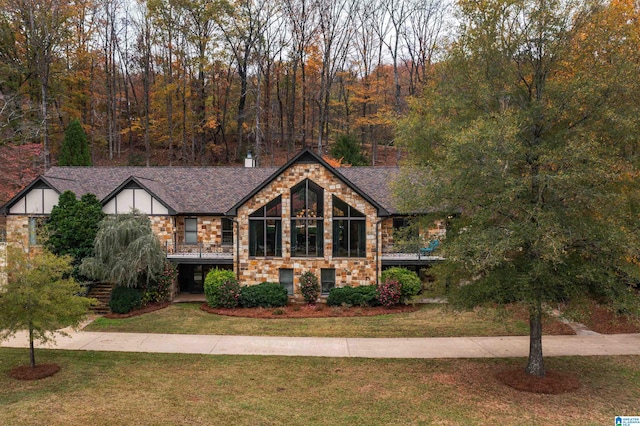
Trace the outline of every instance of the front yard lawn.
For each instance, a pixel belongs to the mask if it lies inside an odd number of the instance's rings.
[[[1,348],[0,353],[0,425],[153,425],[176,424],[203,425],[412,425],[425,424],[471,425],[500,424],[536,425],[592,425],[613,424],[616,415],[637,415],[640,401],[640,357],[577,357],[545,358],[549,369],[580,377],[581,387],[572,393],[556,395],[543,395],[520,392],[500,384],[494,375],[502,369],[525,365],[525,359],[431,360],[402,360],[282,357],[221,356],[39,350],[40,362],[60,364],[63,369],[54,376],[42,380],[27,382],[12,379],[5,373],[15,365],[23,364],[28,353],[25,349]]]
[[[424,305],[414,312],[372,316],[323,318],[267,319],[234,317],[212,314],[202,311],[199,304],[182,303],[172,305],[164,309],[138,316],[122,319],[98,318],[84,330],[93,331],[193,334],[244,335],[319,337],[447,337],[470,336],[525,335],[529,333],[526,313],[522,309],[500,310],[485,308],[469,312],[457,312],[441,305]],[[545,331],[557,334],[572,334],[570,328],[553,319],[548,319]]]

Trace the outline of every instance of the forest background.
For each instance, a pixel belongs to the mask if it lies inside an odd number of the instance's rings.
[[[397,164],[393,129],[397,118],[406,112],[408,98],[419,95],[432,74],[432,66],[447,44],[450,5],[443,0],[0,0],[0,162],[1,166],[0,205],[47,168],[56,164],[66,126],[78,118],[87,134],[93,165],[215,165],[236,163],[250,151],[260,166],[280,165],[304,145],[325,153],[337,135],[349,134],[358,140],[371,165]]]

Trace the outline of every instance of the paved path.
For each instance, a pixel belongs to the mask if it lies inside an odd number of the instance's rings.
[[[438,338],[331,338],[195,335],[91,332],[67,330],[71,335],[56,337],[57,344],[40,346],[55,349],[128,352],[179,353],[226,355],[266,355],[383,358],[478,358],[523,357],[528,356],[529,336]],[[543,336],[544,356],[553,356],[640,355],[640,334]],[[20,333],[13,338],[0,343],[1,347],[28,347],[28,340],[25,333]]]

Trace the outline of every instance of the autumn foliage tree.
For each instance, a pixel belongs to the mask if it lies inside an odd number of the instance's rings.
[[[460,212],[442,247],[448,261],[436,269],[439,279],[462,284],[451,299],[466,307],[488,302],[504,304],[519,302],[528,307],[530,320],[530,349],[526,373],[537,376],[545,376],[542,346],[542,317],[546,309],[556,303],[592,295],[630,313],[637,309],[640,275],[637,265],[638,163],[637,136],[626,132],[634,130],[638,100],[626,95],[638,91],[633,69],[637,64],[638,9],[630,2],[613,3],[521,0],[459,1],[461,35],[438,68],[437,80],[412,106],[411,113],[400,127],[400,136],[409,153],[409,162],[396,193],[414,210],[436,206],[449,212]]]

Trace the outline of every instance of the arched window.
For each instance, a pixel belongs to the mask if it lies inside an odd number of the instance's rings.
[[[365,215],[333,195],[332,201],[333,207],[333,257],[366,257],[366,219]]]
[[[306,179],[291,189],[291,257],[323,257],[323,189],[311,181]]]
[[[282,207],[281,196],[278,197],[249,215],[249,256],[256,257],[265,257],[269,256],[278,257],[282,257],[282,221],[281,217],[282,213]]]

